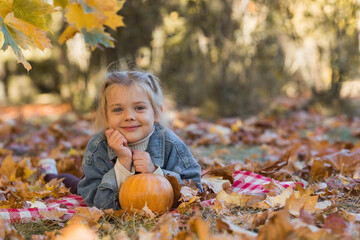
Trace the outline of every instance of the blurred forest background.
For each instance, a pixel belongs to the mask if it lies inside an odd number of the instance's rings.
[[[65,29],[66,24],[61,13],[52,13],[50,28],[53,34],[48,35],[54,47],[43,52],[37,49],[24,53],[32,68],[28,73],[21,64],[17,64],[14,53],[10,50],[0,53],[0,105],[17,105],[27,103],[70,103],[75,110],[85,112],[94,108],[99,87],[107,66],[115,61],[123,58],[134,59],[138,66],[157,75],[161,80],[165,90],[177,107],[198,107],[203,118],[212,119],[219,117],[246,116],[273,109],[275,103],[283,99],[294,99],[305,107],[310,106],[325,109],[330,113],[360,114],[360,0],[127,0],[118,14],[124,17],[125,27],[121,27],[116,30],[106,29],[116,41],[115,48],[98,48],[92,51],[85,45],[83,37],[80,33],[62,45],[58,43],[59,33]]]

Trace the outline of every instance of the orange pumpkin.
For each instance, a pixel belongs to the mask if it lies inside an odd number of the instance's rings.
[[[171,209],[173,203],[174,197],[173,189],[170,183],[166,178],[162,176],[149,173],[143,173],[139,174],[136,174],[130,177],[121,185],[119,193],[119,198],[122,209],[142,209],[145,205],[154,212],[159,213],[163,213]]]

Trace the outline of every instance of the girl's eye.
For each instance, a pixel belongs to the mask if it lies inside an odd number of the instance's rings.
[[[116,108],[112,109],[112,112],[121,112],[122,110],[122,108]]]
[[[145,107],[143,106],[137,106],[136,105],[135,110],[140,111],[145,109]]]

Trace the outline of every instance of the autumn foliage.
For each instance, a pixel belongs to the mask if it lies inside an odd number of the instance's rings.
[[[51,41],[46,34],[53,34],[49,26],[52,13],[61,11],[67,24],[67,26],[60,36],[58,40],[61,44],[74,37],[75,33],[81,33],[86,41],[93,50],[100,44],[106,47],[114,47],[113,39],[109,33],[105,32],[105,26],[115,30],[117,27],[124,26],[122,19],[117,13],[121,8],[124,1],[110,0],[83,0],[79,1],[57,0],[53,1],[33,0],[0,0],[0,39],[1,49],[5,51],[10,45],[16,56],[19,63],[20,61],[29,72],[31,66],[26,60],[21,49],[28,50],[32,46],[42,50],[52,47]]]
[[[159,216],[147,208],[129,213],[123,211],[101,210],[87,207],[77,208],[77,211],[61,230],[45,233],[46,238],[55,239],[57,233],[64,239],[70,239],[71,233],[87,235],[89,240],[107,236],[117,239],[209,239],[357,239],[360,235],[359,193],[360,189],[360,120],[355,117],[340,116],[336,117],[325,117],[315,112],[294,111],[282,116],[222,119],[215,122],[206,122],[189,113],[174,113],[173,128],[191,148],[203,169],[202,178],[204,193],[199,193],[192,182],[187,182],[182,186],[174,179],[168,178],[172,185],[177,203],[170,212]],[[69,195],[69,191],[57,181],[46,183],[36,173],[36,164],[44,156],[56,159],[59,172],[69,172],[81,176],[81,161],[85,147],[91,135],[91,116],[79,116],[69,113],[64,118],[44,124],[33,120],[29,122],[22,119],[3,121],[0,125],[1,146],[0,151],[0,208],[27,208],[34,200],[41,202]],[[240,193],[235,189],[236,175],[242,172],[251,173],[269,180],[259,190]],[[5,235],[21,237],[9,224],[0,220],[0,238]],[[57,219],[53,216],[46,216],[46,219]],[[204,153],[215,146],[210,154]],[[59,224],[64,224],[58,216]]]

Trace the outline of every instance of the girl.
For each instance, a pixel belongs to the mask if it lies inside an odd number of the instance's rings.
[[[90,139],[86,149],[83,161],[84,176],[77,185],[77,193],[81,195],[88,206],[95,206],[101,209],[120,209],[118,196],[121,184],[129,177],[137,173],[151,173],[165,176],[169,174],[175,176],[182,184],[184,180],[193,180],[201,192],[201,169],[188,148],[172,131],[167,128],[162,109],[163,94],[157,79],[154,75],[137,71],[117,71],[106,74],[105,81],[101,89],[99,105],[95,121],[96,128],[102,130]]]

